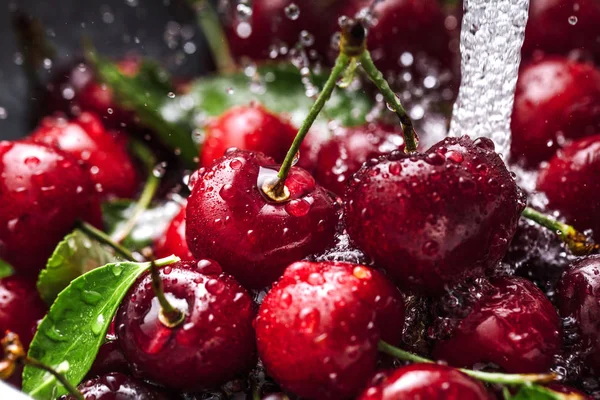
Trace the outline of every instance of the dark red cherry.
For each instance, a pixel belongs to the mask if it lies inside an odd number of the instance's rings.
[[[382,380],[379,376],[378,381],[368,388],[359,396],[357,400],[391,400],[408,399],[431,400],[489,400],[493,398],[482,384],[453,368],[437,364],[412,364],[389,373]]]
[[[113,372],[85,381],[77,387],[85,400],[167,400],[169,397],[161,392],[157,389],[143,382],[118,372]],[[62,396],[60,400],[77,400],[71,395]]]
[[[573,139],[594,134],[600,131],[600,72],[594,66],[561,58],[550,58],[524,66],[519,74],[511,123],[512,138],[511,153],[515,159],[523,159],[530,165],[549,159],[564,143],[566,139]]]
[[[425,153],[411,155],[395,152],[366,164],[350,182],[344,205],[346,226],[352,242],[388,272],[400,287],[408,291],[432,295],[442,293],[445,286],[457,283],[470,276],[482,275],[485,271],[493,269],[505,253],[516,228],[520,214],[524,207],[523,196],[500,157],[496,154],[491,140],[482,138],[472,141],[468,136],[458,138],[447,138],[435,145]]]
[[[106,374],[113,372],[119,372],[125,374],[130,374],[131,372],[128,362],[122,351],[118,341],[114,335],[107,335],[105,342],[100,347],[92,366],[88,372],[87,376],[91,377]]]
[[[0,141],[0,226],[0,258],[8,262],[20,273],[35,273],[45,266],[48,259],[58,242],[73,229],[75,222],[80,218],[85,219],[97,225],[101,225],[101,213],[93,183],[89,171],[70,155],[46,145],[32,143]]]
[[[282,162],[298,130],[287,121],[270,112],[261,105],[254,103],[247,106],[233,107],[206,126],[206,137],[201,150],[201,166],[210,167],[215,160],[222,157],[229,148],[261,152],[273,158],[278,162]]]
[[[175,328],[169,328],[159,321],[160,306],[152,288],[149,274],[145,275],[134,284],[121,304],[116,317],[117,336],[124,354],[130,363],[136,376],[154,381],[170,388],[181,390],[198,390],[218,386],[249,371],[255,364],[256,358],[254,329],[252,325],[255,314],[252,298],[233,278],[222,273],[219,265],[212,261],[202,260],[198,262],[180,262],[161,268],[160,273],[167,299],[176,307],[185,313],[185,320]]]
[[[600,43],[598,39],[600,35],[600,3],[596,0],[531,0],[529,10],[529,20],[526,28],[525,39],[522,50],[524,57],[530,57],[535,52],[566,55],[573,51],[587,56],[600,57]]]
[[[271,377],[285,389],[307,399],[345,399],[357,394],[374,371],[377,357],[377,343],[380,338],[399,345],[401,339],[404,316],[404,305],[401,295],[391,282],[378,272],[361,265],[331,262],[313,262],[301,261],[289,266],[281,278],[267,294],[262,303],[256,321],[256,330],[259,355]]]
[[[600,320],[600,256],[594,255],[576,260],[565,272],[558,284],[556,297],[560,315],[564,318],[570,318],[575,321],[578,341],[586,356],[586,366],[596,373],[600,373]]]
[[[282,203],[270,202],[259,188],[265,180],[274,178],[279,168],[273,159],[262,154],[243,151],[233,151],[214,163],[212,167],[192,178],[193,191],[188,200],[186,220],[186,237],[190,250],[197,258],[208,257],[220,263],[225,271],[233,275],[246,287],[261,288],[275,281],[289,264],[315,253],[323,251],[333,243],[335,228],[338,221],[337,204],[325,189],[318,185],[309,173],[299,167],[292,167],[286,181],[290,194],[290,200]]]
[[[178,213],[170,223],[166,231],[154,244],[154,253],[156,258],[160,258],[167,257],[174,254],[184,261],[193,261],[194,258],[189,249],[187,244],[185,235],[186,227],[185,219],[186,215],[186,206],[184,203]]]
[[[30,138],[32,141],[56,147],[73,156],[89,168],[93,180],[96,184],[96,189],[105,197],[133,198],[138,190],[139,181],[133,160],[127,152],[124,141],[105,129],[97,115],[85,112],[78,117],[70,121],[60,117],[48,117],[43,119]]]
[[[567,222],[582,230],[593,229],[595,239],[600,240],[600,199],[598,195],[600,188],[600,182],[598,178],[600,171],[600,135],[596,135],[578,140],[557,153],[550,161],[547,166],[541,170],[537,183],[537,189],[545,193],[548,199],[548,207],[555,210],[559,210]]]
[[[433,349],[433,355],[436,359],[446,361],[452,366],[472,368],[476,364],[491,363],[509,373],[533,373],[546,372],[553,364],[553,357],[560,352],[562,344],[561,323],[556,311],[544,294],[531,281],[518,277],[495,278],[467,298],[456,297],[447,299],[447,306],[438,306],[435,325],[431,333],[436,340]]]
[[[404,142],[401,127],[380,123],[370,123],[363,126],[338,129],[330,140],[322,145],[319,151],[317,163],[315,170],[315,178],[319,183],[339,196],[343,196],[348,182],[353,175],[359,170],[363,163],[367,160],[404,147]]]

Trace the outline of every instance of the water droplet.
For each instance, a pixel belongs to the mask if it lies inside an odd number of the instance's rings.
[[[226,184],[221,187],[219,194],[223,200],[229,200],[231,199],[235,196],[235,192],[234,187],[230,184]]]
[[[235,91],[234,90],[232,87],[229,87],[226,89],[226,93],[229,95],[233,95]]]
[[[171,92],[168,92],[167,95],[169,98],[174,99],[176,97],[175,93]]]
[[[252,26],[247,22],[241,22],[237,25],[236,29],[236,33],[240,38],[245,39],[246,39],[251,36],[252,32]]]
[[[280,303],[284,308],[288,308],[291,306],[293,298],[287,291],[283,293],[280,298]]]
[[[371,271],[367,268],[363,266],[356,266],[353,270],[353,275],[357,278],[362,280],[366,280],[371,279],[372,275]]]
[[[83,290],[81,293],[81,298],[86,304],[90,305],[94,305],[101,301],[103,297],[101,294],[95,291],[89,290]]]
[[[568,21],[571,26],[572,25],[576,25],[578,21],[578,20],[577,16],[573,15],[568,18]]]
[[[92,323],[91,328],[92,332],[96,335],[100,335],[105,327],[105,319],[104,317],[101,313]]]
[[[464,159],[464,157],[462,153],[458,151],[450,150],[445,154],[446,158],[455,163],[458,164],[462,163]]]
[[[321,285],[324,283],[324,279],[322,275],[319,273],[313,272],[315,273],[312,273],[308,276],[307,281],[310,285],[316,286]]]
[[[224,283],[219,280],[215,279],[210,279],[206,284],[206,290],[210,293],[214,295],[216,295],[220,294],[224,291],[225,287]]]
[[[285,209],[287,213],[293,216],[297,217],[301,217],[307,215],[311,208],[311,204],[303,198],[301,199],[296,199],[289,202],[285,205]]]
[[[198,260],[197,266],[198,270],[203,274],[208,275],[220,274],[222,272],[222,268],[221,267],[218,263],[211,260],[204,259],[199,261]]]
[[[439,249],[439,244],[435,241],[431,240],[425,242],[422,247],[422,250],[425,255],[432,256],[438,253]]]
[[[285,14],[288,18],[292,20],[296,20],[299,18],[300,14],[300,8],[294,3],[290,3],[289,5],[285,7]]]
[[[123,267],[119,264],[115,264],[111,266],[110,269],[113,274],[113,275],[117,277],[121,275],[123,271]]]
[[[318,326],[320,322],[320,313],[317,309],[311,308],[303,308],[298,315],[299,323],[299,327],[307,333],[312,333]]]

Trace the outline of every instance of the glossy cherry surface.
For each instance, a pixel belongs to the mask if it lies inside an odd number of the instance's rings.
[[[486,270],[493,269],[505,253],[516,228],[524,203],[523,196],[500,157],[496,154],[491,140],[482,138],[473,141],[466,136],[459,138],[447,138],[423,154],[408,155],[398,152],[370,161],[355,175],[347,191],[344,205],[346,226],[352,242],[386,270],[402,289],[423,294],[438,294],[443,292],[445,286],[455,284],[470,276],[482,275]]]
[[[312,399],[343,399],[352,397],[362,388],[374,370],[377,357],[377,343],[379,338],[399,344],[404,318],[404,305],[400,293],[383,275],[364,266],[346,263],[324,262],[319,263],[303,261],[289,265],[282,277],[267,294],[260,308],[256,323],[257,343],[260,357],[270,375],[284,388],[303,398]]]
[[[343,196],[348,182],[352,177],[368,159],[382,155],[398,149],[403,150],[404,142],[401,127],[378,123],[371,123],[363,126],[348,128],[339,128],[331,139],[322,145],[319,151],[315,172],[315,178],[319,183],[339,196]]]
[[[58,117],[47,117],[42,120],[39,126],[30,138],[33,142],[43,143],[57,148],[71,155],[88,167],[97,190],[104,197],[134,198],[139,186],[139,179],[132,158],[128,153],[124,141],[113,133],[106,131],[100,120],[96,115],[86,112],[71,121]]]
[[[573,139],[595,134],[600,132],[600,72],[593,65],[581,63],[562,58],[548,58],[525,66],[521,69],[517,85],[511,123],[512,138],[511,153],[515,159],[523,159],[530,165],[549,159],[564,143],[566,139]]]
[[[455,298],[454,307],[437,306],[436,324],[431,333],[436,340],[433,349],[433,355],[436,359],[446,361],[452,366],[472,368],[476,364],[491,363],[509,373],[533,373],[546,372],[553,364],[553,357],[561,350],[562,342],[560,320],[556,311],[544,294],[531,281],[518,277],[495,278],[467,298]]]
[[[87,376],[91,377],[106,374],[113,372],[118,372],[129,375],[131,372],[129,365],[122,351],[116,336],[112,335],[107,335],[105,342],[100,347],[92,366],[88,372]]]
[[[186,215],[186,206],[184,203],[178,213],[170,223],[166,231],[154,244],[154,253],[156,258],[160,258],[167,257],[174,254],[184,261],[193,261],[194,258],[188,247],[185,235],[186,227],[185,219]]]
[[[282,162],[298,130],[287,121],[270,112],[261,105],[254,103],[248,106],[233,107],[206,126],[206,138],[202,146],[200,157],[202,166],[210,167],[215,160],[223,156],[229,148],[261,152],[273,158],[278,162]]]
[[[491,400],[492,397],[481,383],[472,379],[455,369],[447,366],[436,364],[413,364],[391,372],[368,388],[359,396],[357,400],[393,400],[404,399],[437,400],[441,399],[450,400]]]
[[[167,400],[169,397],[162,393],[157,389],[145,383],[118,372],[110,373],[85,381],[78,386],[78,389],[83,396],[85,400]],[[60,400],[76,400],[72,395],[62,396]]]
[[[0,224],[0,258],[8,262],[20,273],[35,273],[45,266],[47,260],[60,240],[73,229],[76,219],[85,219],[97,225],[101,225],[101,213],[93,183],[89,171],[70,155],[45,145],[30,143],[0,141]]]
[[[279,203],[269,201],[258,187],[264,180],[274,178],[279,168],[273,159],[262,154],[243,151],[233,151],[217,161],[210,169],[198,171],[189,181],[193,189],[188,201],[186,220],[186,236],[190,251],[198,258],[207,257],[218,261],[225,271],[231,274],[246,287],[261,288],[275,281],[289,264],[310,255],[324,250],[332,243],[338,218],[336,203],[327,191],[316,183],[313,177],[303,169],[292,167],[286,181],[290,194],[290,201]]]
[[[146,274],[130,289],[119,309],[116,318],[117,335],[122,349],[136,376],[154,381],[171,388],[190,391],[216,387],[250,370],[255,364],[255,337],[252,323],[255,314],[254,305],[248,293],[231,277],[222,273],[220,266],[212,261],[202,260],[198,262],[180,262],[161,268],[160,273],[166,295],[172,305],[185,312],[185,320],[175,328],[168,328],[158,318],[160,306],[152,288],[150,275]]]

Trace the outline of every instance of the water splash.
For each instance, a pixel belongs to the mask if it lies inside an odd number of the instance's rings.
[[[494,140],[498,153],[507,156],[510,146],[510,123],[523,39],[528,16],[529,0],[464,0],[464,12],[460,42],[462,79],[458,97],[454,107],[449,136],[468,134],[472,137],[484,136]]]

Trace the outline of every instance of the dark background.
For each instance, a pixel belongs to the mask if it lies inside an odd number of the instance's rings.
[[[81,41],[83,37],[89,37],[100,53],[117,57],[133,52],[156,59],[173,73],[182,76],[197,76],[206,71],[211,65],[203,35],[196,26],[194,12],[186,5],[184,0],[0,0],[0,80],[0,139],[13,139],[27,134],[29,125],[27,115],[30,97],[27,78],[19,63],[20,55],[13,29],[12,19],[16,10],[39,18],[45,27],[47,37],[56,48],[56,58],[49,71],[42,71],[46,77],[64,65],[72,63],[81,56]]]

